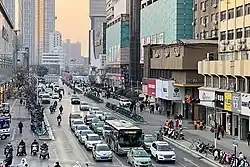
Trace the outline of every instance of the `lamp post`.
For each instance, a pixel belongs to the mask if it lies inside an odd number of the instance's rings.
[[[20,30],[14,30],[15,36],[15,46],[13,56],[13,60],[14,74],[16,71],[17,58],[18,54],[18,32],[20,32]]]

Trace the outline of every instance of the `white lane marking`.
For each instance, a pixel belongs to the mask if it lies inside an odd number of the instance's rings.
[[[184,160],[185,161],[193,165],[194,166],[198,167],[194,162],[189,159],[185,157],[183,158]]]
[[[175,161],[179,164],[181,165],[179,166],[186,167],[184,164],[177,160]]]
[[[11,113],[14,111],[12,111],[18,99],[15,99],[15,100],[11,107],[10,108]]]
[[[57,155],[56,149],[53,149],[53,151],[57,160],[59,160],[58,153]]]
[[[118,162],[120,165],[125,166],[127,166],[123,164],[115,154],[114,152],[113,156]]]
[[[16,133],[17,129],[15,128],[14,127],[13,133],[11,139],[11,141],[14,141],[15,137],[15,136],[17,132]]]

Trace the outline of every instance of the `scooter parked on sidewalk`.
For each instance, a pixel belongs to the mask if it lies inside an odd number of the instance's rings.
[[[35,156],[36,154],[37,156],[37,152],[39,151],[39,145],[37,144],[33,144],[31,147],[31,155]]]

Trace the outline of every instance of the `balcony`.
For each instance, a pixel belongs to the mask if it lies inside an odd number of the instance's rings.
[[[234,60],[214,61],[210,61],[204,60],[198,62],[198,73],[204,75],[204,74],[213,75],[220,75],[239,76],[250,76],[250,68],[249,63],[250,65],[250,60]]]

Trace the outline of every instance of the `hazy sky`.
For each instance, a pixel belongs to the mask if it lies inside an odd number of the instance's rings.
[[[63,35],[63,39],[70,39],[74,42],[78,41],[82,43],[82,55],[84,56],[88,56],[88,32],[90,24],[89,17],[89,0],[71,0],[73,1],[65,0],[56,0],[56,14],[57,18],[56,23],[56,30],[60,31]]]

